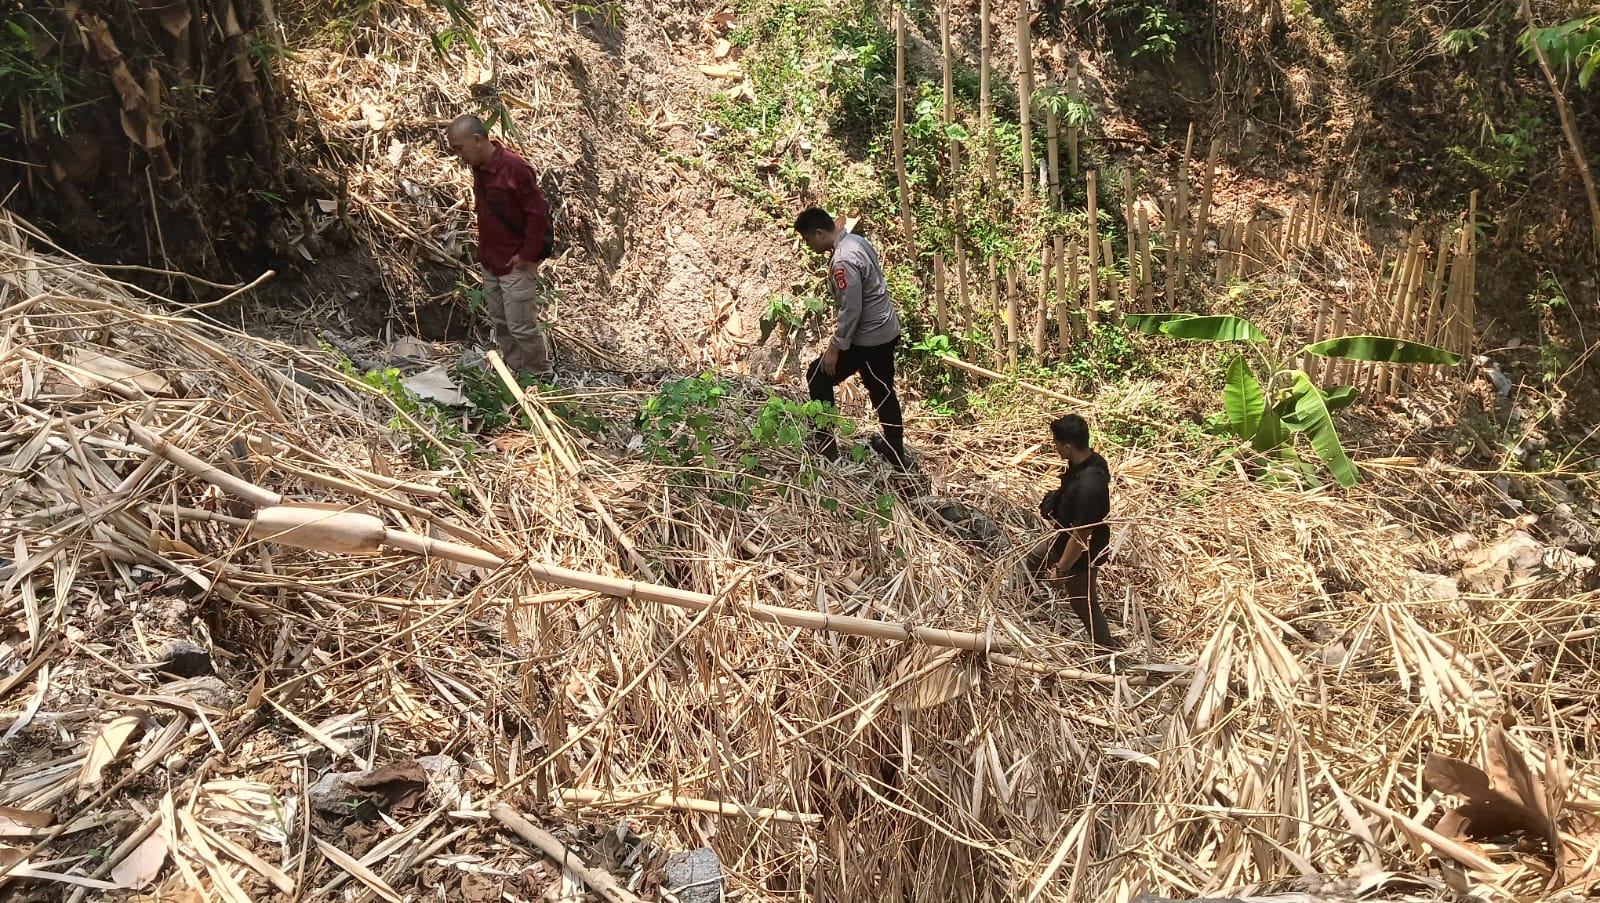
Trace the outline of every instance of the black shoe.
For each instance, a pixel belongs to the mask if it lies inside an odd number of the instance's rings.
[[[903,450],[898,450],[891,446],[887,440],[880,434],[874,434],[869,441],[871,449],[887,460],[895,469],[903,471],[908,470],[908,461]]]

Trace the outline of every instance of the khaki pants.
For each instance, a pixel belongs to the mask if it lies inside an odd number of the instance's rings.
[[[531,373],[538,377],[550,377],[553,373],[547,340],[539,320],[540,306],[538,277],[515,269],[503,276],[497,276],[483,269],[483,294],[488,314],[493,325],[498,349],[508,368],[517,373]]]
[[[1060,557],[1066,542],[1066,532],[1060,532],[1044,537],[1033,546],[1026,558],[1026,565],[1029,575],[1043,582],[1053,596],[1064,596],[1096,645],[1106,649],[1117,649],[1120,645],[1112,638],[1107,621],[1099,602],[1098,577],[1095,567],[1080,563],[1076,569],[1060,578],[1047,577],[1049,569]]]

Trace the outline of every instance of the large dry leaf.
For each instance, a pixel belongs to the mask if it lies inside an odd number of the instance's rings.
[[[1477,767],[1463,761],[1435,753],[1429,755],[1423,775],[1429,785],[1440,791],[1464,799],[1464,804],[1447,813],[1435,827],[1440,833],[1450,837],[1484,839],[1525,831],[1548,837],[1544,821],[1538,813],[1495,787],[1489,776]]]
[[[160,830],[153,830],[148,837],[111,870],[111,879],[120,888],[134,890],[143,889],[155,880],[165,863],[168,855],[167,840]]]
[[[135,715],[123,715],[108,723],[95,738],[85,758],[78,780],[80,791],[88,791],[98,786],[102,780],[104,769],[117,759],[127,742],[140,726],[141,718]]]

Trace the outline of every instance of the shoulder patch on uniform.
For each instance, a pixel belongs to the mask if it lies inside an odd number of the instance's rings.
[[[848,283],[845,269],[841,267],[833,269],[833,279],[837,288],[840,292],[847,290]]]

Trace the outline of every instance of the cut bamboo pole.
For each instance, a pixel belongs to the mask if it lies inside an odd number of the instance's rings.
[[[1058,265],[1053,254],[1053,246],[1047,239],[1042,251],[1042,270],[1037,302],[1033,336],[1033,359],[1036,364],[1043,363],[1047,328],[1050,315],[1050,299],[1052,280],[1052,268]]]
[[[1241,270],[1243,275],[1247,278],[1254,274],[1259,268],[1260,226],[1259,221],[1252,218],[1246,223],[1242,247]]]
[[[900,214],[905,241],[914,255],[915,243],[914,228],[909,197],[909,185],[906,172],[905,157],[905,99],[906,91],[905,68],[905,29],[903,12],[897,8],[895,12],[895,49],[896,71],[895,94],[895,116],[892,137]]]
[[[1056,104],[1052,102],[1046,109],[1047,146],[1046,151],[1046,172],[1051,209],[1058,211],[1062,209],[1062,196],[1060,170],[1060,155],[1059,116],[1057,112]],[[1047,65],[1045,72],[1045,85],[1047,90],[1053,86],[1053,77],[1050,69]]]
[[[1324,293],[1321,298],[1311,337],[1311,344],[1319,343],[1327,337],[1326,331],[1331,305],[1328,295]],[[1302,362],[1302,366],[1315,385],[1321,382],[1324,368],[1324,358],[1307,353]]]
[[[1412,257],[1411,272],[1404,293],[1400,316],[1400,330],[1395,337],[1417,342],[1419,329],[1417,322],[1422,305],[1420,298],[1423,289],[1424,277],[1427,265],[1427,245],[1422,239],[1422,228],[1417,226],[1411,236]],[[1406,369],[1397,363],[1389,367],[1391,388],[1397,393],[1415,381],[1405,379]]]
[[[818,825],[824,821],[821,815],[690,797],[668,792],[634,795],[620,795],[593,789],[564,789],[559,791],[560,800],[568,805],[591,806],[645,807],[656,809],[687,811],[729,816],[740,816],[756,822],[778,822],[795,824]]]
[[[934,285],[936,328],[937,333],[943,335],[949,335],[949,314],[947,294],[947,280],[944,256],[940,253],[934,255]]]
[[[622,887],[607,871],[588,867],[577,854],[570,850],[555,836],[532,824],[506,803],[496,802],[491,806],[490,815],[509,831],[531,844],[556,863],[565,871],[575,876],[608,903],[642,903],[641,899]]]
[[[1296,234],[1302,219],[1300,204],[1297,199],[1291,206],[1285,219],[1280,253],[1286,257],[1292,256],[1296,250]]]
[[[1005,314],[1006,336],[1006,358],[1009,367],[1014,370],[1018,364],[1019,342],[1019,291],[1017,265],[1008,262],[1005,273],[1006,285],[1006,303]]]
[[[1189,231],[1190,167],[1193,154],[1195,128],[1192,121],[1188,128],[1184,151],[1177,179],[1177,202],[1176,207],[1177,221],[1175,228],[1171,278],[1178,292],[1182,292],[1184,285],[1184,272],[1187,259],[1187,243]]]
[[[1176,293],[1172,277],[1175,251],[1174,231],[1176,224],[1176,211],[1175,202],[1171,199],[1162,199],[1163,225],[1163,244],[1165,256],[1165,266],[1163,274],[1163,295],[1168,309],[1175,309]]]
[[[1065,359],[1069,351],[1073,334],[1070,325],[1069,312],[1067,300],[1067,270],[1075,266],[1074,258],[1075,249],[1064,243],[1063,237],[1058,235],[1054,240],[1054,249],[1056,261],[1055,278],[1055,312],[1058,334],[1058,351],[1061,358]]]
[[[1439,339],[1438,331],[1441,321],[1441,303],[1449,261],[1450,242],[1448,232],[1438,236],[1435,266],[1426,304],[1426,315],[1421,334],[1421,340],[1429,344],[1442,345]],[[1425,380],[1433,369],[1425,365],[1419,365],[1414,371],[1414,378],[1419,381]]]
[[[947,127],[955,123],[955,98],[953,86],[952,46],[951,37],[950,10],[951,0],[943,0],[940,7],[941,63],[943,83],[943,99],[942,122]],[[961,144],[956,138],[952,137],[948,140],[947,157],[949,172],[953,175],[960,167],[959,155]]]
[[[1341,359],[1337,362],[1337,383],[1345,385],[1351,384],[1353,375],[1353,362],[1347,359]],[[1344,305],[1339,305],[1334,314],[1333,335],[1338,336],[1345,335],[1348,322],[1348,314]]]
[[[1132,309],[1139,290],[1138,269],[1135,263],[1138,259],[1137,244],[1138,240],[1135,228],[1136,221],[1134,211],[1136,203],[1133,191],[1133,175],[1131,169],[1124,167],[1121,174],[1121,182],[1123,198],[1123,218],[1127,252],[1126,257],[1128,265],[1126,296],[1128,302],[1125,307]]]
[[[968,270],[968,262],[962,230],[964,219],[961,198],[957,195],[952,202],[952,219],[954,226],[954,246],[956,262],[956,277],[957,295],[962,321],[962,329],[970,332],[975,324],[973,307],[970,292]]]
[[[1022,194],[1025,201],[1033,196],[1034,158],[1031,137],[1031,109],[1033,89],[1033,70],[1034,66],[1031,49],[1030,18],[1030,8],[1028,0],[1017,0],[1016,29],[1016,52],[1018,64],[1018,91],[1021,161],[1021,178]]]
[[[1120,280],[1115,267],[1115,260],[1111,242],[1104,240],[1101,244],[1107,291],[1106,296],[1111,308],[1111,316],[1112,322],[1121,322],[1121,296],[1119,288]]]
[[[1086,175],[1087,254],[1088,266],[1086,273],[1088,288],[1088,307],[1086,311],[1085,323],[1098,322],[1099,282],[1097,275],[1099,258],[1098,221],[1097,172],[1091,169]]]
[[[1075,177],[1079,175],[1079,131],[1077,125],[1069,122],[1067,132],[1067,144],[1071,174]],[[1079,80],[1078,60],[1074,54],[1074,59],[1069,68],[1067,89],[1069,98],[1078,98]]]
[[[995,258],[991,257],[987,260],[989,285],[988,292],[988,305],[991,329],[992,347],[996,361],[1002,361],[1006,352],[1005,318],[1000,306],[1000,276],[998,270],[998,263]]]
[[[990,0],[980,0],[980,123],[984,136],[985,176],[991,186],[995,179],[996,163],[993,136],[992,101],[990,87],[991,55],[991,15]]]
[[[1420,266],[1419,241],[1421,227],[1415,227],[1409,235],[1401,256],[1401,270],[1394,293],[1389,298],[1390,307],[1386,334],[1395,337],[1403,337],[1411,288],[1417,277]],[[1387,396],[1393,395],[1398,387],[1398,366],[1386,363],[1380,367],[1380,390]]]
[[[1191,271],[1198,262],[1206,240],[1213,197],[1214,184],[1219,154],[1219,142],[1214,137],[1210,142],[1202,185],[1202,192],[1194,232],[1189,245],[1190,251]]]
[[[1479,190],[1474,189],[1469,196],[1469,208],[1465,231],[1467,235],[1467,259],[1466,263],[1464,332],[1461,345],[1463,358],[1471,355],[1475,330],[1476,257],[1477,249],[1476,216],[1478,208]],[[1600,245],[1600,234],[1596,234],[1596,242]]]
[[[1139,204],[1136,209],[1136,232],[1139,242],[1139,264],[1142,295],[1142,310],[1151,311],[1154,307],[1154,290],[1152,270],[1152,257],[1149,224],[1145,205]]]

